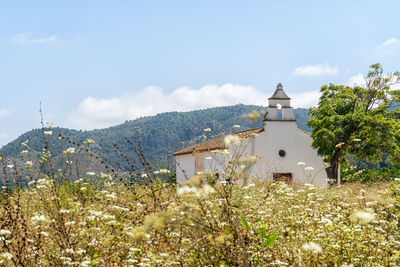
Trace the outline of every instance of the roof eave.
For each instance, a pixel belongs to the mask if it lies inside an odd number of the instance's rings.
[[[281,98],[271,97],[267,99],[270,100],[291,100],[291,98],[287,97],[289,98]]]
[[[186,155],[196,153],[206,152],[210,152],[214,150],[222,149],[226,149],[226,147],[213,147],[215,148],[210,148],[197,150],[185,151],[179,152],[181,151],[174,152],[173,155],[176,156]]]

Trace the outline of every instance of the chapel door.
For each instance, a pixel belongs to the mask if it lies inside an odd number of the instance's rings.
[[[273,173],[273,181],[279,181],[283,182],[288,183],[288,184],[292,182],[292,173]]]

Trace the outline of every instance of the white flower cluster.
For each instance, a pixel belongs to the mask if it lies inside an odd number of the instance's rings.
[[[189,186],[185,186],[178,188],[177,193],[179,194],[177,195],[193,194],[197,197],[195,198],[206,198],[207,196],[216,192],[214,188],[211,186],[207,184],[204,184],[201,188]]]
[[[26,161],[25,164],[27,168],[27,169],[31,169],[33,166],[33,162],[31,161]]]
[[[71,154],[75,153],[75,148],[74,147],[70,147],[63,151],[64,154]]]
[[[229,146],[231,144],[235,144],[240,142],[240,137],[236,135],[231,134],[226,136],[225,135],[224,141],[225,145]]]
[[[10,235],[11,233],[9,230],[5,229],[1,229],[0,232],[1,237],[2,236],[6,235]]]
[[[314,242],[311,242],[304,244],[302,247],[303,250],[314,253],[321,253],[322,251],[322,249],[320,245]]]
[[[4,258],[8,260],[11,260],[13,256],[11,256],[13,255],[7,252],[3,252],[5,253],[0,254],[2,258]]]
[[[33,224],[37,224],[37,223],[46,221],[46,219],[44,215],[41,215],[38,214],[34,215],[32,218],[31,216],[31,220]]]
[[[375,220],[375,215],[368,212],[358,211],[354,213],[355,218],[359,219],[360,220],[365,223],[367,223]]]

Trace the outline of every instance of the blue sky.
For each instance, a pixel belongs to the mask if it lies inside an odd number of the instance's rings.
[[[42,101],[45,120],[52,122],[57,126],[81,129],[103,128],[137,117],[175,110],[182,111],[241,103],[266,105],[278,82],[282,82],[295,107],[308,107],[316,103],[320,86],[329,83],[351,84],[360,80],[372,63],[380,62],[387,72],[400,70],[400,21],[398,17],[399,1],[192,1],[2,1],[0,5],[0,86],[2,95],[0,105],[0,147],[26,131],[40,127],[39,102]]]

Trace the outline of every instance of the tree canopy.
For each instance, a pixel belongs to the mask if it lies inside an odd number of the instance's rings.
[[[344,155],[348,153],[354,154],[358,159],[365,159],[372,162],[380,161],[385,155],[390,162],[398,162],[400,158],[400,108],[390,109],[394,102],[400,102],[400,92],[392,86],[400,82],[400,72],[384,73],[380,64],[370,65],[370,70],[366,76],[364,85],[347,86],[331,84],[320,87],[321,95],[318,106],[310,109],[311,117],[308,124],[312,129],[313,147],[318,150],[318,154],[324,157],[329,166],[326,170],[329,179],[338,180],[339,163],[345,163]]]

